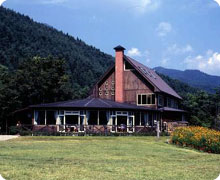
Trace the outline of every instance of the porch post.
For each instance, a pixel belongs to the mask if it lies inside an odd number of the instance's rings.
[[[149,126],[149,113],[147,111],[147,126]]]
[[[33,125],[37,125],[36,118],[36,114],[35,116],[36,111],[34,109],[34,120]]]
[[[66,125],[66,121],[65,110],[64,113],[64,125]]]
[[[84,125],[87,125],[87,110],[85,110],[85,114]]]
[[[135,114],[133,117],[133,132],[135,132]]]
[[[117,123],[117,115],[116,113],[115,123],[116,129],[116,133],[117,131],[118,126]]]
[[[129,132],[129,126],[128,128],[129,122],[129,115],[127,113],[127,132]]]
[[[80,125],[80,119],[81,117],[79,113],[78,118],[78,125]]]
[[[140,127],[141,125],[141,115],[142,115],[140,111],[140,119],[139,117],[140,121]]]
[[[98,109],[98,115],[97,124],[98,126],[100,121],[99,116],[99,111]],[[106,113],[108,113],[107,111]]]
[[[181,118],[183,122],[185,119],[183,112],[182,114],[182,118]]]
[[[45,126],[47,123],[47,111],[45,109]]]
[[[161,127],[161,132],[163,129],[162,130],[163,127],[162,114],[160,111],[160,115]]]

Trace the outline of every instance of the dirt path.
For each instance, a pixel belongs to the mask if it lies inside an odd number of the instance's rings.
[[[6,141],[12,139],[18,138],[20,136],[16,135],[0,135],[0,141]]]

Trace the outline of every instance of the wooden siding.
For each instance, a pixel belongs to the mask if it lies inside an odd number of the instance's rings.
[[[111,72],[113,73],[107,75],[100,84],[99,86],[98,84],[98,97],[104,99],[113,100],[114,102],[115,98],[115,72]]]
[[[125,102],[128,103],[133,104],[137,104],[137,94],[152,93],[154,93],[154,89],[152,85],[140,76],[136,70],[126,71],[128,70],[124,71],[124,94]],[[154,105],[146,105],[146,107],[149,107],[156,108],[157,105],[156,104]]]

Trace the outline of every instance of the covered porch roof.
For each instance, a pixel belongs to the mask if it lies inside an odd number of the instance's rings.
[[[46,104],[32,105],[28,107],[33,108],[54,108],[56,109],[61,108],[82,109],[112,109],[117,110],[115,109],[122,110],[139,110],[158,111],[157,109],[149,108],[141,106],[134,105],[126,103],[119,103],[114,101],[98,98],[85,98],[87,99],[78,100],[74,100],[61,102],[49,103]]]
[[[157,109],[163,112],[179,112],[186,113],[188,112],[180,109],[177,109],[168,107],[165,107]]]

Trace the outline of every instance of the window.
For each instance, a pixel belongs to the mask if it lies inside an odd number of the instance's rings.
[[[164,106],[164,101],[163,96],[159,95],[158,96],[158,105],[160,106]]]
[[[109,94],[108,90],[107,92],[106,90],[105,95],[108,96]]]
[[[126,61],[125,60],[124,66],[124,70],[134,70],[134,69],[131,64],[130,64]]]
[[[35,120],[37,123],[37,125],[45,125],[45,114],[46,116],[45,111],[35,111]]]
[[[138,104],[142,104],[141,101],[141,95],[138,95]]]
[[[169,98],[167,98],[167,107],[171,107],[171,99]]]
[[[102,96],[102,92],[99,92],[99,96]]]
[[[110,115],[116,115],[116,112],[114,111],[110,111]]]
[[[46,114],[46,121],[47,125],[55,125],[56,123],[56,121],[58,117],[57,111],[47,111]]]
[[[147,95],[142,95],[142,103],[140,104],[147,104]]]
[[[137,104],[140,105],[148,105],[155,104],[155,94],[138,94],[137,97]]]
[[[102,88],[100,86],[99,91],[102,91]]]
[[[115,94],[114,90],[113,92],[112,90],[111,95],[114,96]]]
[[[152,94],[152,104],[155,104],[155,98],[156,100],[155,95],[155,94]]]
[[[178,109],[178,104],[177,100],[169,98],[168,96],[167,99],[166,106],[171,108],[175,108]]]
[[[59,115],[64,115],[64,111],[63,110],[59,110]]]

